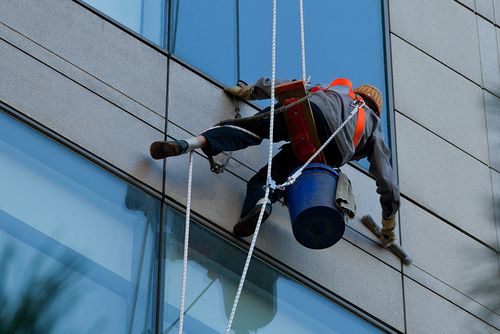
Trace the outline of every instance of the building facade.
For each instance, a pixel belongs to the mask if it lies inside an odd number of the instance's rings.
[[[176,333],[178,324],[188,169],[188,156],[156,162],[149,157],[149,146],[154,140],[178,139],[197,134],[222,119],[235,117],[235,108],[245,117],[259,111],[265,104],[234,101],[221,90],[241,79],[250,82],[271,72],[271,1],[157,1],[4,0],[0,2],[0,248],[0,294],[6,306],[0,317],[6,329],[16,310],[37,314],[34,327],[45,333]],[[287,207],[275,204],[270,220],[262,225],[253,260],[233,326],[234,333],[496,333],[500,331],[499,229],[500,224],[500,0],[451,0],[389,1],[361,0],[348,2],[306,1],[304,5],[307,65],[314,84],[347,75],[356,85],[368,82],[380,87],[384,95],[384,130],[401,187],[401,208],[398,214],[398,241],[414,259],[408,267],[377,242],[359,218],[364,215],[382,216],[375,184],[364,161],[341,167],[352,181],[358,208],[356,218],[348,221],[344,237],[334,246],[321,251],[304,248],[293,237]],[[224,332],[249,243],[232,236],[232,226],[238,219],[247,180],[267,162],[267,144],[234,153],[224,174],[211,174],[206,155],[194,153],[191,231],[184,332],[188,333],[217,333]],[[278,1],[278,77],[300,78],[300,50],[298,1]]]

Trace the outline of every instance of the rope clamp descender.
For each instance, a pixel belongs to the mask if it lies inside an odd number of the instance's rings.
[[[285,190],[285,188],[278,185],[277,184],[272,178],[269,178],[267,181],[265,188],[269,188],[271,191],[280,190]]]

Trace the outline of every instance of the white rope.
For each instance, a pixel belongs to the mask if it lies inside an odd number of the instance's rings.
[[[244,267],[232,308],[226,329],[226,334],[230,334],[232,324],[245,280],[258,235],[263,218],[269,196],[270,190],[272,164],[273,152],[274,113],[275,97],[275,90],[276,64],[275,60],[276,56],[276,0],[273,0],[273,11],[272,34],[272,69],[271,92],[270,128],[269,131],[269,150],[267,174],[267,185],[265,193],[265,201],[261,208],[259,216]]]
[[[300,18],[301,38],[301,46],[302,66],[302,78],[305,86],[307,84],[306,77],[306,69],[305,48],[305,36],[304,27],[303,6],[303,0],[300,0]]]
[[[185,294],[187,279],[187,265],[188,257],[189,235],[190,216],[191,208],[191,198],[192,180],[193,158],[193,150],[189,154],[189,161],[188,184],[188,188],[186,210],[185,230],[184,243],[183,263],[182,278],[181,295],[181,299],[179,311],[180,313],[179,318],[179,322],[178,333],[183,334],[184,313],[185,303]]]

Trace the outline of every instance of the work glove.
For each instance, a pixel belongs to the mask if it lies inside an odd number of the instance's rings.
[[[395,230],[396,223],[395,220],[395,215],[393,215],[393,216],[387,219],[382,218],[382,226],[380,238],[382,243],[386,247],[390,246],[396,239]]]
[[[239,86],[228,87],[224,88],[224,92],[230,95],[232,95],[244,100],[251,100],[251,96],[253,91],[253,85],[237,85]]]

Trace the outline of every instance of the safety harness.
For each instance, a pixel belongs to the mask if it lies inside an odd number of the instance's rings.
[[[319,86],[314,86],[316,87],[311,88],[311,92],[316,92],[321,90],[326,93],[331,87],[338,86],[344,86],[349,88],[348,94],[353,100],[358,102],[358,105],[362,105],[364,101],[360,95],[355,94],[352,88],[352,84],[350,80],[345,78],[339,78],[332,81],[327,87],[323,89]],[[365,124],[366,118],[366,113],[364,107],[360,107],[358,111],[358,115],[356,123],[355,130],[353,138],[353,143],[355,148],[357,147],[364,131]]]

